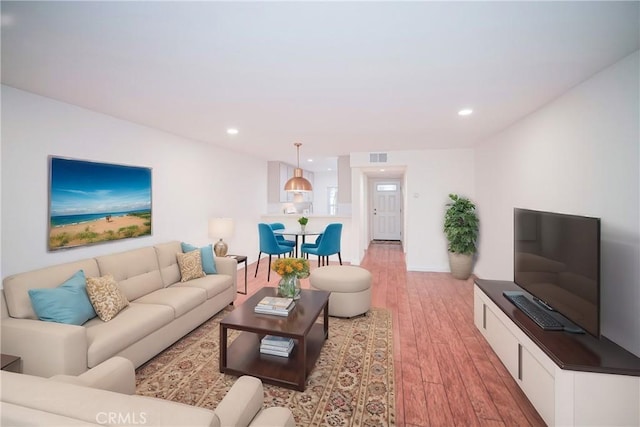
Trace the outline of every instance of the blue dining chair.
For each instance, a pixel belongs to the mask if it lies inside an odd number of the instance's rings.
[[[340,249],[342,225],[343,224],[335,223],[328,225],[324,231],[320,240],[316,248],[310,247],[303,247],[301,251],[303,255],[313,254],[318,256],[318,265],[319,267],[322,260],[322,265],[329,265],[329,255],[337,254],[341,266],[342,264]]]
[[[278,255],[278,259],[281,254],[290,253],[292,250],[291,246],[278,244],[272,228],[266,223],[258,223],[259,237],[259,241],[260,251],[254,277],[257,277],[261,254],[264,253],[269,255],[268,274],[268,282],[270,279],[271,263],[272,255]]]
[[[301,253],[303,248],[317,248],[320,242],[323,235],[323,233],[320,233],[317,237],[314,243],[303,243],[301,246]],[[307,256],[308,259],[308,254],[306,254]]]
[[[275,236],[278,243],[279,244],[283,246],[290,246],[291,248],[292,253],[296,245],[295,241],[284,238],[284,236],[275,234]],[[285,229],[285,228],[284,224],[280,223],[273,223],[269,224],[272,230],[280,230]]]

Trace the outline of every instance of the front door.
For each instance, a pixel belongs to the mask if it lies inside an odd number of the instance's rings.
[[[373,180],[373,240],[401,240],[401,207],[402,203],[400,179],[391,179],[387,180]]]

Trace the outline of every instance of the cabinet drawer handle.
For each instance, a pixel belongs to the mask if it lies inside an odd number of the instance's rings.
[[[482,313],[483,317],[482,321],[483,329],[486,329],[486,315],[487,307],[484,303],[483,305],[483,311]]]
[[[522,346],[519,342],[518,345],[518,379],[522,381]]]

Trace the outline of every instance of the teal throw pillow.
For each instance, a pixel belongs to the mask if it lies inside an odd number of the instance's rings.
[[[28,292],[34,311],[40,320],[67,324],[80,325],[95,317],[96,313],[89,299],[86,289],[86,279],[83,270],[79,270],[61,285],[55,288],[29,289]]]
[[[201,259],[202,267],[203,271],[207,274],[217,274],[212,245],[210,243],[209,245],[199,248],[201,252]],[[192,251],[198,249],[196,246],[182,242],[181,245],[183,253],[191,252]]]

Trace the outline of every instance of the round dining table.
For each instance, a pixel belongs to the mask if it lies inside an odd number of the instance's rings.
[[[302,237],[301,242],[304,245],[306,236],[315,236],[319,235],[323,233],[323,231],[304,230],[298,229],[281,229],[273,231],[275,235],[288,236],[295,236],[295,248],[294,246],[295,257],[298,257],[299,251],[299,246],[298,244],[300,235]]]

